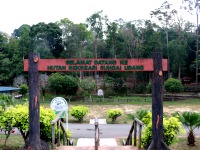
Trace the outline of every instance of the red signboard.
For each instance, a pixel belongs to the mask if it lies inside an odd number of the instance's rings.
[[[138,59],[140,58],[132,59],[84,59],[79,58],[81,59],[39,59],[38,64],[38,70],[46,72],[46,71],[55,72],[75,71],[153,71],[153,59]],[[162,61],[162,65],[163,71],[167,71],[167,59],[163,59]],[[28,71],[28,59],[24,59],[24,71]]]

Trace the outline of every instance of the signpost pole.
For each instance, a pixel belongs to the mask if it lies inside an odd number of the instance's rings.
[[[39,150],[41,149],[40,132],[40,120],[39,122],[40,114],[40,105],[39,86],[39,73],[38,69],[39,53],[35,53],[31,52],[29,55],[29,72],[28,70],[29,79],[28,77],[29,83],[29,138],[28,143],[26,146],[30,148],[35,150]]]
[[[154,68],[152,84],[152,141],[148,149],[149,150],[169,150],[169,149],[163,140],[163,87],[163,79],[162,60],[162,53],[160,52],[154,52],[153,55],[153,64]]]
[[[66,130],[68,130],[68,104],[66,104]]]

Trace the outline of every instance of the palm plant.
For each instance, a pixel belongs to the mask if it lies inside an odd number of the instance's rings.
[[[195,142],[194,129],[198,127],[200,127],[200,114],[195,112],[183,112],[182,115],[179,116],[179,118],[183,125],[189,129],[188,134],[187,141],[188,139],[188,145],[191,146],[195,146]]]

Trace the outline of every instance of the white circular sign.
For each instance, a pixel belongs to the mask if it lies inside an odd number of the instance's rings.
[[[104,94],[103,95],[103,90],[102,89],[98,89],[98,96],[103,96]]]
[[[56,111],[66,111],[68,109],[68,105],[66,100],[64,98],[60,97],[55,97],[51,102],[50,106],[51,108],[52,109]]]

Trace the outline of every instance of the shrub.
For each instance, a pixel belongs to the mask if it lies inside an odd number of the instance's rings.
[[[152,93],[152,82],[150,81],[147,86],[146,89],[147,87],[147,92],[150,93]]]
[[[55,91],[56,94],[64,94],[68,96],[75,95],[78,89],[78,83],[76,79],[77,78],[75,78],[71,76],[64,75],[66,76],[64,76],[58,73],[55,73],[51,75],[48,79],[48,86],[51,91]]]
[[[123,111],[120,109],[112,109],[108,110],[108,118],[111,118],[113,122],[115,122],[117,118],[123,114]]]
[[[84,92],[84,96],[91,96],[91,95],[94,91],[96,87],[96,84],[93,78],[89,77],[89,78],[84,79],[80,81],[80,87],[84,90],[83,94]]]
[[[51,140],[51,136],[53,135],[51,135],[52,129],[51,121],[55,119],[56,116],[54,111],[53,110],[48,108],[40,107],[40,135],[41,139],[47,142],[49,142]]]
[[[173,95],[174,93],[178,93],[182,91],[183,89],[183,87],[181,81],[177,79],[171,78],[167,79],[168,80],[164,83],[164,87],[166,91],[172,93],[172,101],[173,99]]]
[[[147,110],[143,110],[140,114],[141,118],[140,120],[146,125],[147,125],[152,122],[152,113],[151,112]],[[146,115],[145,116],[145,114],[146,114]]]
[[[4,112],[0,117],[0,127],[3,129],[8,131],[14,129],[12,128],[17,127],[21,133],[22,136],[25,142],[27,140],[28,134],[29,121],[28,116],[28,105],[26,104],[24,105],[16,105],[15,107],[11,107],[5,111]],[[49,142],[51,139],[51,122],[56,116],[53,110],[46,108],[40,107],[40,135],[42,140]]]
[[[179,118],[173,117],[171,117],[167,119],[165,118],[163,118],[163,139],[165,143],[169,146],[170,145],[176,141],[179,134],[184,132],[182,128],[181,122],[177,119]],[[147,124],[145,129],[143,130],[142,139],[142,143],[143,147],[149,147],[150,143],[151,145],[152,135],[152,122],[151,122]]]
[[[0,94],[0,114],[2,110],[3,112],[7,107],[8,106],[13,104],[14,102],[12,96],[13,95],[5,94]]]
[[[61,90],[64,94],[68,96],[75,95],[78,89],[78,80],[72,76],[65,75],[64,77],[63,86],[63,91]]]
[[[83,122],[83,119],[86,114],[87,116],[88,111],[88,107],[82,106],[73,106],[72,108],[71,106],[70,113],[71,117],[72,116],[80,122]]]
[[[145,83],[138,83],[135,89],[135,92],[138,93],[144,93],[145,89]]]
[[[28,86],[25,84],[21,84],[20,87],[19,94],[23,94],[21,95],[24,96],[28,93]]]
[[[136,111],[136,115],[139,120],[143,120],[141,119],[147,115],[149,111],[146,109],[141,109]]]
[[[114,84],[112,85],[114,85],[113,89],[116,93],[121,94],[126,94],[127,92],[127,88],[125,84],[124,85],[124,80],[121,78],[117,78],[116,80],[115,78]]]

